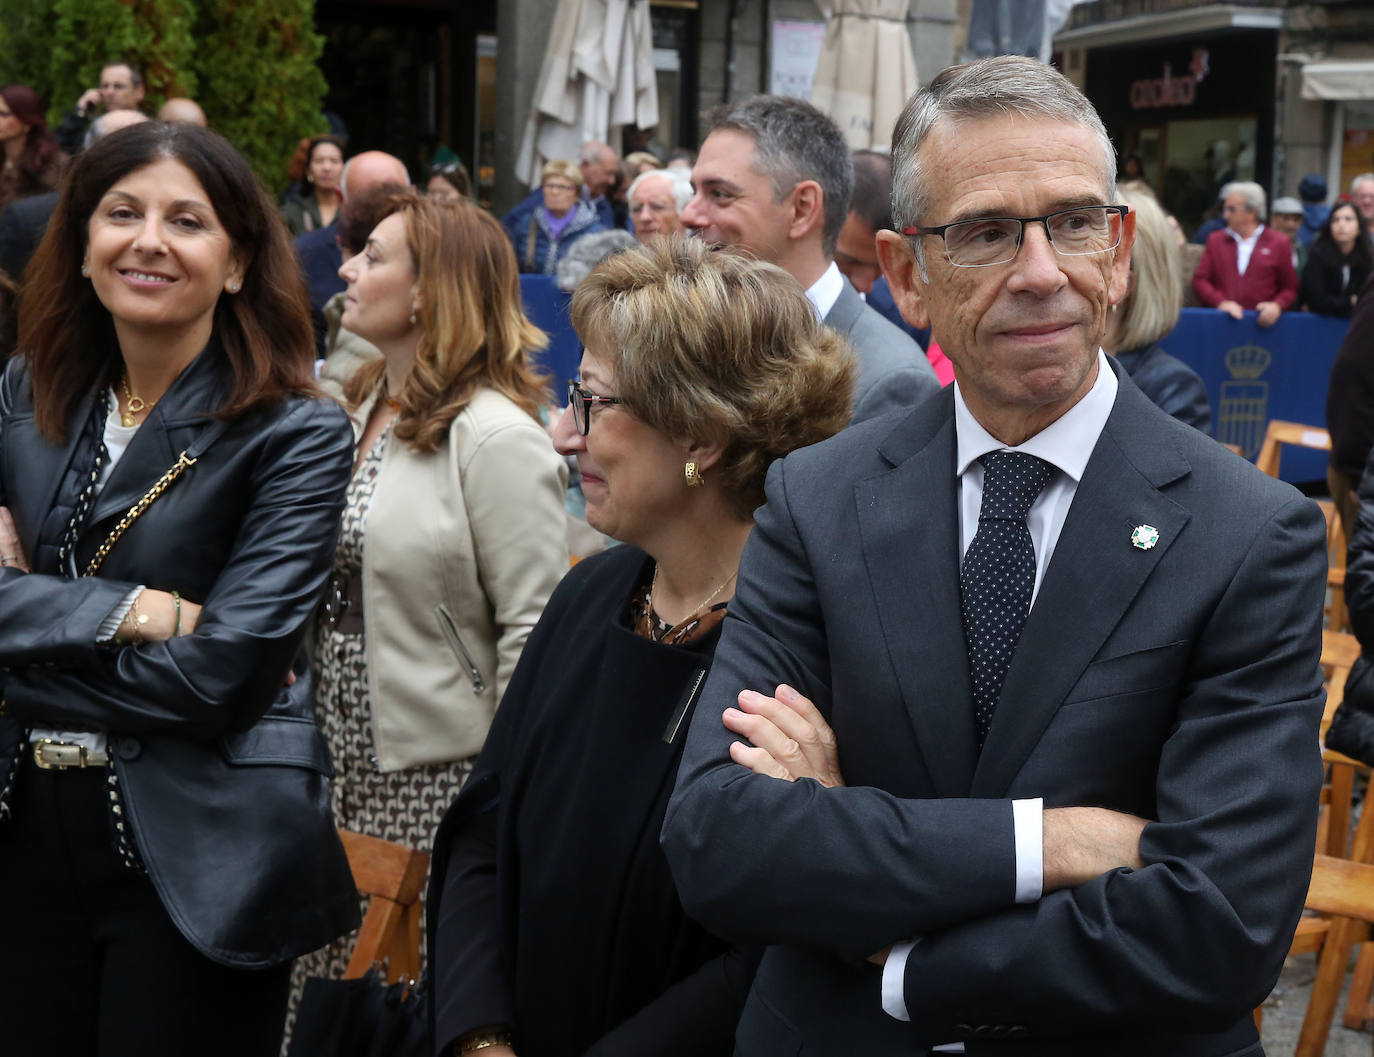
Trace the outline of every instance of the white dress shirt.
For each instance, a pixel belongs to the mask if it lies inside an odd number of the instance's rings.
[[[833,259],[826,270],[805,293],[817,311],[819,318],[823,321],[829,313],[842,292],[844,279]]]
[[[1236,242],[1238,247],[1237,267],[1239,275],[1244,275],[1246,271],[1258,239],[1264,229],[1264,225],[1260,223],[1248,238],[1243,238],[1232,229],[1228,227],[1225,229],[1230,237]]]
[[[1084,470],[1114,405],[1119,384],[1102,350],[1098,352],[1096,381],[1087,394],[1053,423],[1018,446],[1008,447],[988,433],[968,408],[956,381],[954,392],[961,561],[975,535],[982,498],[983,466],[977,459],[990,452],[1005,451],[1033,454],[1054,466],[1057,471],[1028,511],[1027,522],[1034,548],[1036,563],[1032,608]],[[1036,798],[1012,801],[1015,842],[1015,903],[1037,902],[1043,893],[1043,800]],[[919,939],[894,945],[884,965],[881,985],[883,1010],[896,1019],[909,1022],[904,995],[905,965]],[[962,1042],[934,1047],[941,1052],[963,1052]]]

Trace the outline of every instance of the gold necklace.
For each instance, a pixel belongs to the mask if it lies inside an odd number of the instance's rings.
[[[710,601],[734,581],[737,575],[737,569],[715,588],[682,620],[675,623],[674,627],[681,626],[699,615]],[[648,600],[650,612],[657,613],[653,601],[656,589],[659,566],[656,562]]]
[[[125,427],[132,427],[138,425],[136,416],[152,409],[157,404],[157,400],[147,402],[132,393],[128,382],[127,371],[121,378],[121,387],[126,400],[127,411],[121,412],[121,425]]]

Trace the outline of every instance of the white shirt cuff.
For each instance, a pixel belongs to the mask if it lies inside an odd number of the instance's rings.
[[[1038,798],[1012,800],[1015,847],[1015,903],[1020,904],[1037,902],[1043,896],[1043,798]]]
[[[881,989],[882,1008],[891,1018],[908,1023],[910,1019],[905,1002],[904,993],[905,967],[909,954],[919,941],[912,941],[893,945],[883,967]]]
[[[102,621],[98,626],[96,643],[104,643],[111,641],[115,636],[121,624],[144,587],[140,586],[130,591]]]

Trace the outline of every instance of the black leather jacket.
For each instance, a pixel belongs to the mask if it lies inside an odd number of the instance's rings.
[[[324,400],[295,397],[222,426],[204,413],[221,405],[228,381],[226,363],[213,342],[160,399],[103,486],[77,546],[77,568],[82,569],[124,514],[188,448],[197,461],[127,530],[96,576],[73,580],[0,568],[0,664],[5,668],[4,709],[0,719],[0,799],[24,797],[12,763],[26,748],[26,729],[33,725],[106,731],[138,852],[171,918],[193,946],[218,963],[243,968],[271,966],[318,947],[358,924],[358,900],[329,808],[327,748],[314,720],[305,668],[291,688],[284,682],[328,575],[353,454],[352,432],[342,409]],[[83,401],[65,445],[52,445],[35,431],[30,381],[17,360],[0,381],[0,479],[26,553],[30,554],[91,404]],[[120,648],[96,644],[98,624],[139,584],[180,594],[204,607],[193,635]]]

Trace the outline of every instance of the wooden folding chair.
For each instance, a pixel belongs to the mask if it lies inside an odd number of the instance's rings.
[[[350,979],[362,977],[377,963],[386,962],[388,982],[420,977],[420,902],[429,862],[429,854],[402,845],[341,829],[339,834],[344,846],[357,889],[371,898],[344,977]]]
[[[1346,530],[1334,505],[1329,501],[1319,501],[1327,521],[1328,585],[1327,627],[1335,631],[1349,630],[1349,621],[1344,599],[1344,585],[1347,543]],[[1279,477],[1282,450],[1285,446],[1331,451],[1330,433],[1324,429],[1281,420],[1270,420],[1256,463],[1257,468],[1275,478]]]
[[[1294,1057],[1321,1057],[1326,1045],[1353,944],[1369,938],[1369,924],[1374,921],[1374,866],[1364,861],[1347,860],[1319,854],[1315,856],[1313,875],[1305,905],[1309,909],[1331,916],[1331,928],[1318,960],[1318,968]],[[1362,818],[1361,830],[1367,829]]]

